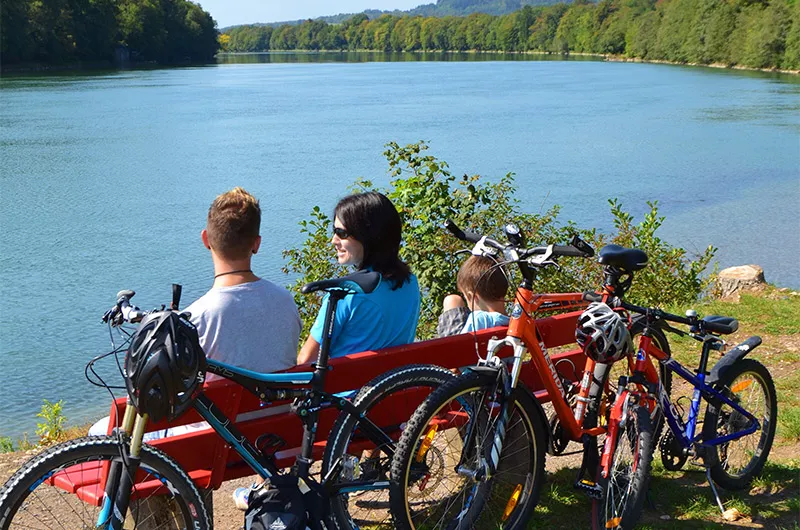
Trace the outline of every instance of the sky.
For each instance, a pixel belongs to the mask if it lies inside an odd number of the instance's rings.
[[[435,0],[194,0],[214,17],[220,29],[232,25],[285,21],[317,17],[345,13],[356,13],[369,9],[391,10],[396,9],[406,10],[425,3],[435,3]]]

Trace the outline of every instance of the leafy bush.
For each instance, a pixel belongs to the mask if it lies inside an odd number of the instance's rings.
[[[441,227],[448,218],[461,227],[502,240],[504,225],[509,222],[517,223],[530,245],[566,244],[575,233],[597,249],[610,242],[644,250],[650,258],[648,267],[637,274],[629,299],[642,304],[690,303],[705,291],[710,279],[702,276],[716,251],[711,246],[696,260],[688,259],[685,250],[670,246],[654,234],[665,218],[658,216],[657,203],[649,203],[651,210],[640,224],[634,224],[632,216],[624,211],[617,200],[610,200],[612,214],[618,233],[612,236],[577,227],[574,222],[558,223],[558,206],[543,214],[534,214],[521,211],[517,200],[513,174],[507,174],[494,183],[477,175],[456,177],[450,173],[447,163],[427,153],[428,147],[423,141],[405,146],[389,143],[385,152],[391,178],[388,189],[380,190],[391,199],[403,220],[403,246],[401,254],[418,278],[422,294],[421,316],[417,336],[422,339],[433,337],[442,302],[447,294],[456,292],[456,274],[463,260],[455,252],[467,247]],[[310,219],[301,221],[301,231],[307,239],[300,246],[283,252],[287,262],[283,272],[297,277],[292,287],[307,334],[319,308],[320,298],[301,295],[298,290],[304,283],[342,275],[347,271],[336,263],[330,242],[331,217],[315,206],[310,213]],[[602,283],[602,272],[595,260],[569,258],[560,260],[559,268],[548,268],[540,273],[536,286],[539,292],[571,292],[597,288]],[[357,192],[373,188],[371,181],[357,180],[350,191]],[[508,267],[509,273],[516,276],[516,267]]]
[[[14,452],[14,447],[13,440],[9,437],[4,437],[0,436],[0,454],[5,453]]]
[[[37,428],[36,433],[40,438],[40,445],[47,445],[61,440],[64,434],[64,426],[66,422],[66,418],[63,414],[63,400],[53,403],[45,399],[42,406],[41,410],[36,416],[42,418],[42,422],[37,423]]]

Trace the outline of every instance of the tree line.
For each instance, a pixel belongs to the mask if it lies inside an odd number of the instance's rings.
[[[329,24],[320,20],[308,20],[299,25],[265,26],[237,26],[219,37],[223,51],[238,52],[281,50],[479,51],[611,54],[648,60],[662,60],[683,63],[738,65],[757,68],[800,69],[800,0],[603,0],[597,3],[580,0],[569,5],[527,6],[506,15],[471,14],[465,17],[436,17],[383,15],[373,19],[364,14],[356,15],[340,24]]]
[[[20,63],[64,64],[80,61],[112,61],[117,50],[122,46],[133,60],[168,63],[212,60],[219,47],[216,21],[197,4],[186,0],[1,0],[0,5],[0,60],[3,66]]]

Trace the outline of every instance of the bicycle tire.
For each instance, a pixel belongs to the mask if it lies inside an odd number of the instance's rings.
[[[716,386],[723,389],[728,397],[734,396],[741,406],[756,417],[761,425],[761,429],[741,438],[719,445],[706,447],[704,461],[710,468],[712,478],[717,485],[729,490],[739,490],[747,487],[753,479],[760,474],[767,460],[775,435],[777,415],[777,398],[774,383],[770,373],[764,365],[753,359],[742,359],[725,372]],[[744,417],[718,400],[710,400],[704,418],[702,435],[705,442],[735,432]],[[743,387],[738,391],[737,386]]]
[[[81,501],[77,495],[50,484],[61,476],[68,479],[71,474],[83,473],[84,484],[90,476],[100,483],[103,462],[121,461],[121,451],[129,449],[113,437],[87,437],[69,441],[52,447],[25,463],[0,490],[0,529],[7,530],[18,528],[49,528],[53,525],[58,528],[95,528],[101,508]],[[183,529],[210,529],[211,524],[197,488],[182,468],[164,453],[148,445],[142,445],[141,463],[137,478],[159,480],[163,485],[164,495],[151,496],[146,499],[132,499],[124,527],[140,530]]]
[[[408,365],[380,375],[365,385],[359,392],[353,402],[359,416],[343,412],[338,417],[328,438],[322,464],[323,477],[339,459],[347,457],[361,465],[362,450],[349,450],[354,441],[358,441],[360,416],[371,417],[371,412],[380,410],[380,404],[388,397],[407,390],[404,395],[396,395],[392,403],[397,406],[397,399],[404,399],[404,406],[415,409],[431,392],[456,376],[450,370],[432,365]],[[366,490],[333,496],[330,500],[330,527],[342,530],[358,529],[362,519],[367,516],[370,528],[392,528],[390,514],[388,510],[388,489],[370,491]],[[370,464],[377,475],[375,479],[388,481],[391,459],[377,447],[377,457],[373,451]],[[418,388],[422,392],[413,392]]]
[[[398,444],[392,467],[390,497],[395,527],[401,530],[458,530],[494,528],[517,530],[525,527],[537,503],[543,482],[547,431],[533,397],[523,389],[516,389],[511,398],[509,420],[497,470],[490,479],[470,479],[457,472],[456,465],[463,456],[467,465],[474,463],[478,456],[491,449],[495,433],[494,425],[500,409],[494,396],[503,390],[495,375],[482,375],[467,373],[436,390],[414,413]],[[465,434],[471,425],[478,429],[472,447],[464,447]],[[441,418],[456,418],[452,423],[442,422],[443,429],[435,429],[430,425],[439,425]]]
[[[623,429],[618,430],[616,448],[613,455],[608,478],[603,478],[598,470],[597,481],[603,492],[601,499],[592,501],[592,528],[596,530],[605,529],[628,530],[634,528],[641,515],[649,481],[653,450],[653,427],[648,409],[634,404],[629,411],[628,419]]]

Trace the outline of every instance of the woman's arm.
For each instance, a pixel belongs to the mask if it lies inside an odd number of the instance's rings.
[[[299,364],[303,364],[316,361],[319,354],[320,345],[310,334],[307,340],[301,349],[298,355],[297,362]]]

